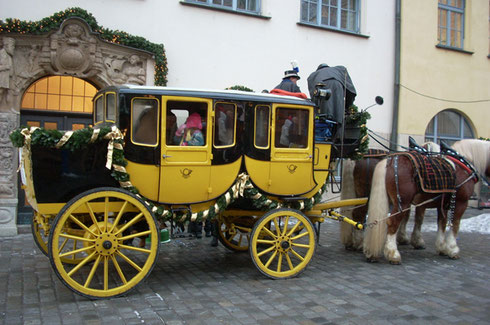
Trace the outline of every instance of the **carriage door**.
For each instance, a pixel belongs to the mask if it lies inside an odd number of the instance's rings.
[[[211,142],[212,100],[208,99],[181,97],[163,97],[163,108],[165,123],[162,127],[163,140],[161,158],[159,203],[189,203],[200,202],[208,200],[212,191],[210,187],[211,149]]]
[[[268,192],[280,195],[298,195],[309,192],[316,186],[313,175],[313,130],[312,126],[313,120],[313,112],[312,107],[299,107],[290,105],[278,104],[273,105],[273,120],[271,157],[270,172],[270,184]]]

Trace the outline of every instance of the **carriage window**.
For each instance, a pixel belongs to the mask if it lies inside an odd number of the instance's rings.
[[[215,146],[230,146],[234,144],[235,138],[236,112],[236,105],[229,103],[216,103],[215,109],[215,113],[214,138],[214,142]]]
[[[255,107],[255,135],[254,142],[256,147],[261,148],[267,148],[269,145],[269,125],[270,107],[268,106],[260,105]]]
[[[106,121],[110,121],[115,122],[116,120],[116,106],[115,93],[108,93],[106,96],[106,105],[107,109],[106,116]]]
[[[166,110],[167,119],[166,124],[166,145],[185,146],[203,146],[206,144],[207,110],[208,106],[206,102],[171,101],[168,100]]]
[[[157,145],[158,137],[158,101],[155,99],[134,98],[132,102],[132,125],[131,123],[132,131],[132,142],[145,145]]]
[[[308,143],[308,131],[309,113],[307,110],[284,108],[278,108],[276,113],[275,128],[275,146],[281,148],[306,148]]]
[[[103,95],[101,95],[97,98],[96,98],[94,106],[95,116],[95,124],[103,122],[104,114],[104,99]]]

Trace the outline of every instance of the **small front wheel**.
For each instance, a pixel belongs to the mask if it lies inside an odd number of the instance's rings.
[[[150,273],[157,259],[159,243],[158,236],[158,231],[155,218],[140,198],[125,190],[116,188],[101,188],[87,191],[70,200],[59,213],[53,223],[49,238],[48,249],[51,263],[55,272],[62,282],[76,293],[91,298],[103,298],[121,295],[132,289]],[[64,263],[64,259],[77,255],[82,257],[79,263],[72,265]]]
[[[251,238],[250,253],[254,263],[261,273],[273,279],[282,279],[294,277],[303,271],[309,263],[316,249],[316,234],[312,222],[303,214],[297,210],[286,208],[281,208],[267,213],[257,221],[252,231]]]

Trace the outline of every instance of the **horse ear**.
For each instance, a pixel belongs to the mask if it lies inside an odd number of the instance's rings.
[[[441,153],[442,152],[455,151],[452,148],[443,141],[441,140],[440,145],[441,149]]]

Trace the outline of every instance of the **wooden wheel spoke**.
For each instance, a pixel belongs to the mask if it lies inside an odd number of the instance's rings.
[[[89,242],[93,242],[96,240],[92,238],[87,238],[73,235],[65,234],[60,234],[60,237],[63,237],[67,239],[65,240],[71,239],[77,241],[77,240],[82,241]]]
[[[101,257],[101,255],[99,255],[93,265],[84,285],[85,288],[88,288],[98,267]]]
[[[59,254],[59,257],[63,257],[71,255],[73,255],[73,257],[78,253],[85,252],[85,251],[93,249],[96,246],[94,245],[90,245],[92,246],[83,247],[79,249],[77,249]]]
[[[282,264],[283,253],[281,252],[280,251],[278,258],[278,262],[276,271],[279,272],[281,272],[281,268]]]
[[[118,238],[118,240],[123,241],[137,237],[140,237],[145,236],[151,234],[151,230],[146,231],[137,233],[136,233],[129,235]]]
[[[98,222],[91,206],[89,203],[90,202],[85,202],[86,207],[89,212],[89,214],[92,220],[93,224],[95,224],[97,229],[98,233],[101,233],[101,230],[99,226]]]
[[[296,240],[305,236],[308,235],[308,232],[302,232],[304,233],[299,234],[296,236],[291,238],[291,240]]]
[[[298,253],[292,249],[290,250],[293,254],[294,255],[299,259],[302,261],[304,261],[304,257],[303,257]]]
[[[295,243],[293,241],[292,246],[303,248],[308,248],[308,250],[311,246],[307,244],[303,244]]]
[[[106,256],[104,256],[104,290],[108,290],[109,275],[108,266],[108,257]]]
[[[151,250],[137,247],[126,245],[121,244],[121,245],[118,246],[122,249],[124,249],[131,250],[145,253],[150,254],[151,252]]]
[[[258,239],[257,242],[258,243],[263,244],[267,244],[274,245],[275,243],[275,241],[273,240]]]
[[[85,258],[79,263],[69,272],[68,271],[68,276],[70,276],[70,277],[74,274],[82,267],[92,259],[95,255],[96,254],[95,251],[90,254],[90,255]]]
[[[127,281],[121,269],[119,264],[116,259],[114,255],[111,255],[111,258],[114,265],[120,278],[124,284],[127,284]]]
[[[282,235],[286,235],[287,230],[289,221],[289,218],[291,217],[287,216],[285,221],[284,223]]]
[[[243,237],[243,236],[240,232],[239,237],[238,244],[236,245],[241,246],[242,241]]]
[[[281,235],[281,230],[278,222],[278,218],[274,218],[273,221],[274,225],[276,229],[276,233],[278,237],[279,236]]]
[[[273,250],[275,247],[273,244],[272,246],[264,250],[257,254],[258,258],[259,257]]]
[[[91,234],[94,237],[98,236],[96,235],[98,234],[93,233],[88,227],[79,220],[72,215],[71,216],[70,214],[69,219],[73,221],[83,229],[87,232]]]
[[[292,270],[294,269],[294,267],[288,253],[285,253],[285,255],[288,265],[291,271]]]
[[[59,248],[59,252],[62,251],[68,242],[69,240],[69,238],[65,238],[60,247]]]
[[[106,196],[104,202],[104,228],[107,232],[108,226],[108,218],[109,198],[110,197]]]
[[[140,267],[134,262],[121,252],[119,251],[115,252],[120,256],[134,268],[139,272],[143,271],[142,270],[142,268]]]
[[[122,228],[118,229],[118,231],[114,233],[116,235],[123,232],[125,230],[140,220],[143,215],[143,212],[141,212],[137,215],[131,220],[125,224]]]
[[[264,227],[263,230],[267,233],[273,238],[277,238],[277,236],[273,233],[266,227]]]
[[[128,201],[125,201],[122,207],[113,223],[112,228],[110,230],[111,234],[114,231],[119,223],[120,220],[125,210],[128,203]]]
[[[301,222],[299,220],[291,229],[288,233],[287,236],[291,236],[296,230],[299,226]]]
[[[265,265],[266,268],[270,267],[269,266],[275,258],[277,254],[277,250],[275,251],[274,251],[270,258],[268,260],[266,264]]]

